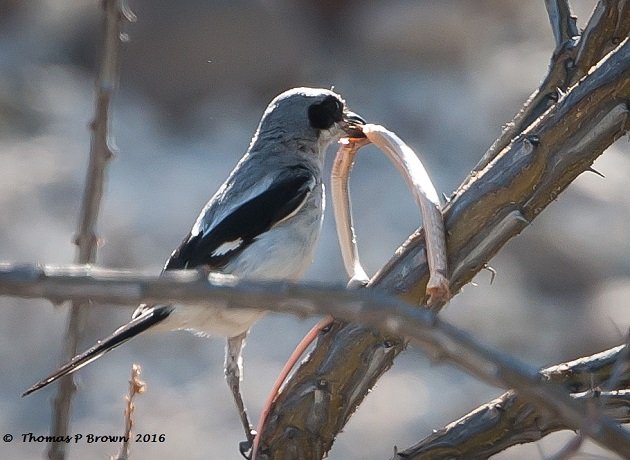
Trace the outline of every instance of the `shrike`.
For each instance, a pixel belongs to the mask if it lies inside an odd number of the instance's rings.
[[[322,173],[326,148],[344,136],[357,135],[356,126],[365,123],[362,119],[346,109],[344,101],[338,94],[326,89],[298,88],[283,92],[271,102],[265,111],[248,149],[227,179],[202,210],[190,232],[166,262],[164,270],[181,269],[200,269],[231,274],[244,278],[259,280],[295,280],[300,278],[312,260],[322,223],[324,204],[324,189]],[[226,378],[235,399],[249,443],[254,437],[240,393],[241,352],[248,330],[264,313],[260,311],[203,309],[182,305],[143,305],[136,308],[131,321],[27,390],[26,395],[44,387],[65,375],[72,373],[146,330],[191,330],[205,334],[227,336],[225,367]]]

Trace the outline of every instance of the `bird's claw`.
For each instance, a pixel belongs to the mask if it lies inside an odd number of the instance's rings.
[[[248,439],[239,443],[239,451],[242,456],[247,460],[251,460],[253,454],[252,447],[253,447],[255,438],[257,434],[256,430],[251,429],[249,433]]]

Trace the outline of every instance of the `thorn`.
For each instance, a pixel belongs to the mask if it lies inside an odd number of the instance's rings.
[[[51,302],[54,307],[61,307],[66,301],[66,299],[59,297],[49,297],[49,301]]]
[[[590,167],[586,169],[586,171],[591,172],[601,177],[601,178],[605,178],[605,175],[600,172],[592,167]]]
[[[123,0],[120,5],[120,12],[122,15],[122,19],[124,19],[130,23],[134,23],[137,22],[137,17],[133,11],[130,8],[128,4],[127,0]]]
[[[540,139],[538,135],[532,134],[527,136],[526,135],[526,140],[529,141],[530,144],[535,147],[539,145],[540,143]]]
[[[116,157],[115,148],[112,148],[108,143],[104,152],[104,156],[105,160],[111,160]]]
[[[492,285],[497,274],[497,272],[494,268],[487,264],[484,264],[483,268],[491,273],[491,276],[489,284]]]
[[[239,444],[239,451],[243,458],[247,459],[245,460],[250,460],[251,458],[252,452],[249,451],[252,449],[252,444],[248,441],[241,441]]]
[[[530,221],[523,215],[522,211],[517,211],[515,217],[516,221],[528,224],[530,224]]]

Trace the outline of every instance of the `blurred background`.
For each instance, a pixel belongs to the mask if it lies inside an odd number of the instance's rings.
[[[504,0],[385,1],[327,0],[204,1],[128,0],[139,20],[127,28],[130,41],[123,46],[121,78],[113,112],[113,134],[119,152],[110,166],[99,224],[99,265],[156,272],[189,229],[199,211],[245,151],[264,108],[275,95],[294,86],[333,87],[345,97],[352,110],[395,131],[420,154],[440,192],[451,194],[544,76],[554,45],[543,2]],[[630,149],[626,137],[611,147],[594,165],[606,178],[585,174],[490,263],[499,273],[491,286],[489,273],[482,273],[443,312],[445,318],[489,344],[538,367],[592,353],[621,342],[628,325],[630,288]],[[0,261],[65,264],[73,262],[75,232],[89,149],[88,124],[93,115],[93,85],[100,41],[101,2],[84,0],[0,0]],[[243,434],[222,374],[223,338],[200,339],[183,331],[140,337],[80,372],[71,433],[115,435],[122,432],[124,403],[132,361],[140,363],[149,390],[137,400],[135,432],[167,435],[164,444],[134,444],[131,458],[235,458]],[[330,459],[386,459],[396,446],[404,448],[501,393],[444,364],[437,367],[413,347],[402,354],[337,438]],[[26,444],[17,439],[23,433],[48,434],[54,386],[23,400],[18,395],[60,363],[67,307],[3,297],[0,315],[0,433],[12,433],[17,440],[0,448],[3,459],[43,458],[45,444]],[[380,268],[419,223],[418,211],[397,172],[375,149],[362,151],[352,178],[352,195],[362,258],[371,274]],[[278,371],[298,341],[314,322],[271,314],[253,328],[245,353],[244,398],[255,420]],[[308,279],[343,284],[345,279],[329,205],[321,240]],[[133,307],[94,306],[81,350],[128,320]],[[538,444],[512,448],[496,458],[539,458],[554,453],[569,436],[557,433]],[[119,449],[114,444],[69,445],[71,459],[105,458]],[[583,27],[595,1],[573,0],[573,7]],[[583,446],[581,458],[615,458],[591,444]]]

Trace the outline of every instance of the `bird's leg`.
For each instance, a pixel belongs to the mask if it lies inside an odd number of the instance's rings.
[[[257,427],[257,433],[262,434],[267,417],[271,409],[273,403],[279,394],[282,386],[297,363],[302,356],[317,337],[322,330],[330,326],[334,319],[328,315],[315,325],[300,342],[296,347],[285,364],[276,380],[268,397],[263,406]],[[253,445],[252,457],[254,459],[259,446],[260,436],[257,436]]]
[[[244,346],[246,337],[248,332],[247,331],[237,336],[228,338],[226,346],[225,367],[225,372],[226,380],[234,398],[247,439],[246,443],[241,443],[240,450],[243,455],[251,449],[256,434],[250,423],[240,390],[240,384],[242,369],[242,350]]]
[[[331,177],[332,200],[337,230],[344,266],[350,279],[347,287],[352,290],[367,286],[369,279],[360,262],[359,255],[353,223],[349,193],[349,177],[357,150],[370,142],[365,138],[354,138],[343,140],[334,161]],[[294,350],[277,378],[263,407],[257,427],[258,434],[262,434],[266,420],[272,405],[279,393],[282,386],[301,357],[323,329],[329,327],[333,320],[329,315],[311,329]],[[252,455],[255,459],[259,446],[260,436],[257,436],[253,445]]]

